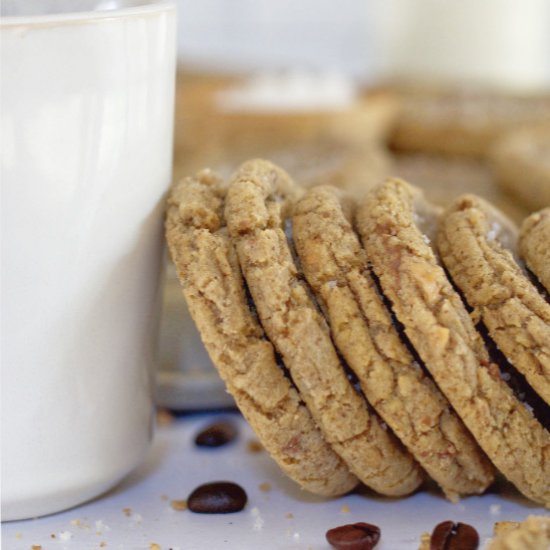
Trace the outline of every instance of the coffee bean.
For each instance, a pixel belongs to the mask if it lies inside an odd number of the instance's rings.
[[[237,484],[230,482],[221,481],[204,484],[198,487],[188,496],[187,503],[188,509],[193,512],[209,514],[230,513],[241,511],[247,503],[247,496],[244,490]]]
[[[377,544],[380,538],[380,528],[375,525],[362,522],[345,525],[334,528],[327,531],[326,536],[327,541],[337,550],[372,550]]]
[[[446,521],[437,525],[433,530],[430,541],[430,550],[477,550],[479,543],[479,536],[475,528],[467,524],[461,523],[455,523],[451,521]]]
[[[218,447],[226,444],[234,440],[237,436],[237,430],[234,424],[229,421],[219,421],[221,422],[214,423],[208,426],[196,436],[195,443],[197,446],[210,447]]]

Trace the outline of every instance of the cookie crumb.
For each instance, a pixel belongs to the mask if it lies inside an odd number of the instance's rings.
[[[265,522],[258,508],[257,507],[253,507],[250,512],[253,517],[254,517],[254,521],[253,530],[256,531],[261,531],[263,527]]]
[[[103,541],[101,541],[99,546],[101,547],[99,548],[103,548],[107,547],[107,543]]]
[[[349,513],[350,511],[350,507],[347,505],[342,505],[340,511],[342,513]]]
[[[15,535],[15,537],[17,540],[21,540],[23,538],[23,534],[21,532],[17,532]]]
[[[182,511],[187,509],[187,501],[185,500],[171,500],[170,503],[171,508],[178,511]]]
[[[259,486],[260,491],[264,492],[268,492],[271,490],[271,486],[269,483],[265,482],[263,484],[262,482]]]
[[[102,519],[95,521],[95,525],[96,533],[99,534],[103,534],[104,531],[110,531],[110,527],[106,524],[104,522]]]
[[[53,532],[51,535],[50,533],[50,538],[53,539],[57,538],[56,537],[56,536]]]
[[[427,532],[425,532],[421,534],[421,540],[420,538],[421,543],[419,549],[420,550],[429,550],[430,548],[430,544],[431,534]]]
[[[157,425],[160,427],[164,427],[168,426],[174,422],[175,418],[173,414],[169,410],[162,408],[157,409],[156,417]]]
[[[131,515],[131,520],[135,522],[136,523],[140,523],[143,521],[143,517],[139,514],[137,513],[135,513]]]
[[[284,516],[288,519],[294,519],[294,514],[289,512]]]
[[[84,529],[88,530],[91,528],[90,524],[89,524],[82,520],[77,518],[70,521],[70,524],[74,527],[76,527],[80,529]]]
[[[247,448],[248,452],[253,453],[259,453],[263,451],[264,449],[261,443],[256,439],[252,439],[247,442]]]
[[[168,501],[169,499],[169,497],[168,496],[163,494],[163,495],[160,496],[160,500],[163,501]]]
[[[155,543],[150,543],[149,547],[150,549],[151,550],[161,550],[161,546],[159,544]]]
[[[132,509],[128,507],[124,508],[123,507],[122,511],[126,517],[131,517],[132,513]]]
[[[32,545],[31,548],[31,550],[42,550],[42,546],[40,545]]]
[[[508,532],[518,528],[520,524],[519,522],[511,521],[501,521],[495,523],[493,529],[493,535],[498,536],[496,535],[501,535]]]

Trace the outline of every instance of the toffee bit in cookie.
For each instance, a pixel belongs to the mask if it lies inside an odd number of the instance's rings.
[[[230,482],[220,481],[202,485],[196,488],[189,496],[187,500],[187,505],[190,511],[197,513],[214,514],[239,512],[244,508],[247,502],[247,496],[245,491],[237,484]]]
[[[479,546],[479,536],[475,528],[467,524],[461,523],[455,523],[452,521],[445,521],[438,524],[433,531],[430,540],[430,550],[476,550]]]
[[[198,434],[195,439],[195,445],[202,447],[219,447],[227,444],[233,441],[238,435],[237,429],[234,423],[228,420],[224,420],[211,424]]]
[[[330,545],[337,550],[372,550],[377,544],[380,538],[381,532],[378,526],[362,522],[344,525],[331,529],[326,532],[326,538]]]

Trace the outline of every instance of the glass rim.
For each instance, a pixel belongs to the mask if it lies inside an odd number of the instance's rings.
[[[140,4],[117,7],[113,9],[74,11],[70,11],[55,13],[50,13],[31,15],[2,15],[0,18],[0,29],[7,29],[17,27],[23,27],[27,29],[35,27],[55,26],[73,24],[79,24],[136,17],[150,15],[158,13],[175,11],[176,7],[175,0],[140,0]]]

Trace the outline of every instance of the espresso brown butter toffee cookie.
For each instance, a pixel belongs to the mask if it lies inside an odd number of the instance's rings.
[[[225,189],[221,180],[209,171],[203,171],[193,178],[186,178],[173,188],[168,203],[166,234],[171,254],[177,269],[187,303],[208,352],[241,411],[273,458],[290,477],[307,490],[320,495],[333,496],[346,493],[356,485],[357,481],[340,458],[326,442],[292,384],[285,376],[276,359],[273,347],[266,338],[248,302],[234,247],[228,235],[223,215],[225,196]]]
[[[290,216],[293,201],[298,195],[297,189],[285,172],[267,161],[255,160],[243,164],[233,177],[227,195],[225,214],[230,234],[235,244],[241,267],[265,331],[282,358],[312,415],[333,448],[343,459],[354,474],[369,487],[382,494],[395,496],[408,494],[417,488],[423,479],[420,468],[392,434],[388,431],[351,384],[333,346],[327,324],[314,303],[296,267],[283,225]]]
[[[549,105],[544,126],[511,133],[498,141],[492,149],[490,159],[496,182],[502,189],[516,197],[523,204],[532,210],[550,206],[550,103]]]
[[[437,242],[442,259],[454,282],[460,289],[469,305],[474,309],[474,315],[481,318],[491,337],[514,367],[525,376],[530,385],[550,405],[550,306],[531,282],[515,260],[512,251],[516,251],[516,229],[498,210],[482,199],[473,195],[466,195],[457,199],[443,215]]]
[[[452,410],[447,400],[414,359],[400,338],[369,271],[367,257],[351,224],[353,203],[335,188],[324,186],[312,189],[297,203],[293,218],[293,234],[302,269],[328,320],[337,347],[360,381],[362,389],[370,403],[433,479],[437,481],[449,499],[455,500],[463,494],[482,493],[493,480],[493,468],[461,421]]]
[[[547,95],[527,97],[505,95],[483,90],[449,90],[425,89],[407,91],[403,94],[401,111],[391,137],[391,145],[398,150],[411,151],[484,158],[488,155],[495,142],[510,132],[527,129],[544,124],[548,125],[550,121],[550,99]]]
[[[538,279],[549,294],[550,292],[550,207],[533,214],[524,220],[521,229],[519,243],[520,254],[529,269]]]
[[[420,191],[400,179],[390,179],[369,192],[358,210],[357,224],[369,259],[398,320],[403,324],[406,335],[440,388],[479,444],[499,470],[527,497],[542,504],[550,505],[550,434],[516,396],[500,375],[498,366],[491,362],[487,351],[460,297],[451,285],[430,244],[437,229],[438,215],[424,200]]]

